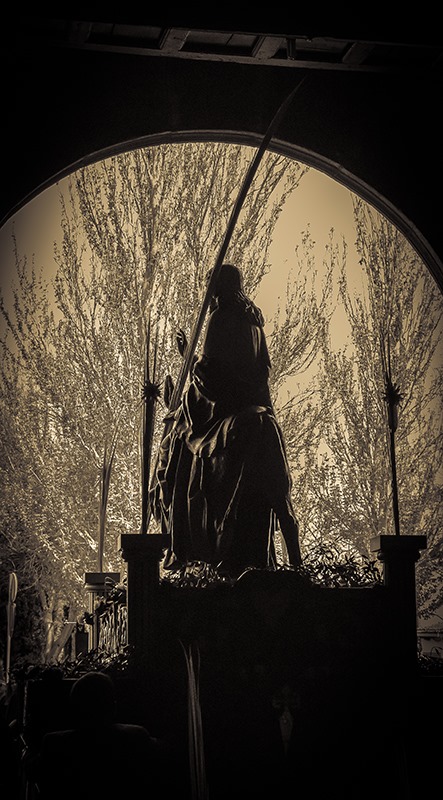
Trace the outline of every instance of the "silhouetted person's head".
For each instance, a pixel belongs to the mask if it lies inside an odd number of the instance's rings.
[[[214,294],[217,296],[223,296],[232,295],[243,290],[243,283],[242,274],[239,268],[231,264],[225,263],[221,267],[216,283]]]
[[[113,682],[107,674],[100,672],[89,672],[78,679],[73,686],[70,693],[70,700],[71,710],[75,723],[80,726],[93,726],[111,722],[114,718],[116,702]]]
[[[213,297],[225,297],[234,295],[239,292],[243,293],[243,279],[241,271],[239,268],[231,264],[223,263],[219,271],[215,285],[213,289]],[[212,269],[206,273],[206,280],[209,281],[212,273]]]

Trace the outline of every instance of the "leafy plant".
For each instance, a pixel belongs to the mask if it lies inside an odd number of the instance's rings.
[[[337,546],[321,544],[314,548],[305,556],[300,571],[314,583],[329,587],[351,587],[366,586],[381,583],[382,577],[376,561],[364,555],[353,552],[344,552]]]
[[[198,800],[208,800],[208,788],[206,776],[204,741],[199,690],[200,662],[200,652],[198,646],[195,647],[195,656],[191,645],[187,651],[181,642],[186,662],[188,682],[188,725],[189,757],[192,791],[192,797]]]

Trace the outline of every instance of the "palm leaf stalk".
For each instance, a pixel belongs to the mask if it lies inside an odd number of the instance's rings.
[[[388,333],[386,350],[382,344],[381,352],[383,368],[385,377],[385,393],[383,397],[387,404],[388,416],[388,424],[390,433],[389,440],[389,445],[391,469],[391,475],[394,523],[396,535],[400,535],[400,524],[396,459],[395,440],[395,435],[398,425],[398,407],[403,397],[400,391],[399,386],[393,383],[391,366],[389,333]]]
[[[152,371],[152,380],[150,363],[151,357],[151,324],[149,317],[145,340],[144,376],[142,397],[143,401],[142,426],[141,471],[142,501],[141,524],[141,534],[147,534],[150,516],[149,507],[150,466],[151,464],[153,435],[156,403],[160,394],[160,389],[156,381],[158,338],[157,334],[154,347]]]
[[[275,113],[255,154],[249,165],[230,215],[225,233],[219,249],[215,263],[210,273],[202,303],[184,354],[179,375],[174,387],[170,403],[171,410],[176,410],[181,401],[182,395],[188,375],[192,366],[195,351],[214,289],[239,216],[250,187],[269,144],[292,102],[295,95],[305,80],[304,76],[296,86],[283,101]],[[171,417],[165,425],[165,436],[171,424]]]
[[[182,642],[179,642],[183,649],[186,661],[188,680],[188,726],[189,758],[191,785],[191,794],[192,800],[208,800],[209,795],[206,777],[203,731],[199,691],[200,653],[197,645],[197,663],[195,667],[191,644],[187,652]]]
[[[116,447],[116,431],[113,436],[108,457],[108,445],[105,444],[100,481],[99,519],[98,552],[98,571],[103,573],[103,566],[104,546],[109,488]]]

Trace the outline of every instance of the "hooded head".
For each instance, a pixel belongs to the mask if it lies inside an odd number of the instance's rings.
[[[221,266],[214,290],[214,295],[220,297],[225,297],[230,295],[234,295],[239,292],[243,293],[243,281],[242,274],[239,268],[231,264],[225,263]]]
[[[244,293],[242,271],[237,267],[228,263],[223,263],[220,269],[210,304],[211,311],[217,308],[222,308],[227,306],[236,308],[239,313],[243,313],[247,315],[251,323],[261,326],[265,323],[261,310]],[[208,281],[212,271],[207,272]]]

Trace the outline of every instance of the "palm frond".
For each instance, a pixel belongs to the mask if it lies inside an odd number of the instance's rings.
[[[203,731],[199,691],[200,653],[197,645],[196,654],[197,661],[195,666],[191,644],[186,651],[182,642],[180,642],[185,656],[188,676],[188,726],[189,748],[189,760],[191,780],[191,795],[194,800],[208,800],[209,795],[206,774]]]

